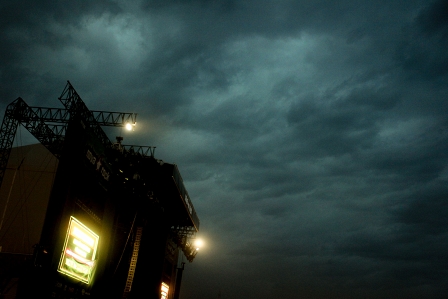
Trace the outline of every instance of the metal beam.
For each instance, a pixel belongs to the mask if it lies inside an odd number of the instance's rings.
[[[57,125],[48,125],[34,112],[32,108],[25,103],[23,99],[20,97],[7,106],[1,128],[0,129],[0,187],[3,180],[18,125],[21,124],[41,143],[51,152],[57,157],[60,155],[63,144],[65,132],[65,128]]]
[[[112,143],[109,139],[96,120],[92,112],[87,107],[69,81],[67,83],[59,99],[67,110],[69,111],[71,118],[76,117],[82,120],[88,126],[93,130],[94,135],[96,135],[100,140],[105,147],[111,147]]]
[[[0,128],[0,188],[2,183],[6,169],[15,136],[17,129],[19,121],[14,117],[16,113],[15,114],[16,107],[15,103],[21,99],[20,97],[13,102],[7,106],[1,127]]]
[[[107,111],[91,111],[95,120],[100,126],[105,126],[124,127],[127,123],[135,124],[136,122],[137,114],[135,113],[111,112]],[[30,107],[33,111],[39,118],[45,122],[63,123],[67,123],[70,119],[71,115],[70,110],[66,109],[55,108],[39,107]]]
[[[154,157],[155,149],[157,147],[153,146],[147,146],[129,145],[121,145],[121,147],[129,153],[132,154],[139,154],[143,156],[148,156],[148,152],[149,152],[151,157]]]

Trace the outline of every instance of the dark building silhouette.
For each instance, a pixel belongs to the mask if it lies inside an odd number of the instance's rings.
[[[176,298],[176,274],[179,256],[183,254],[191,262],[197,253],[193,243],[194,237],[199,227],[199,221],[176,165],[156,159],[152,150],[150,156],[140,147],[122,145],[119,137],[115,143],[110,142],[101,127],[107,120],[94,117],[94,113],[87,109],[69,82],[60,98],[70,116],[62,113],[48,117],[48,110],[27,107],[23,100],[17,100],[9,106],[2,127],[2,133],[14,121],[28,124],[28,129],[43,143],[15,149],[9,157],[9,163],[2,179],[0,207],[6,213],[0,231],[1,261],[9,271],[2,271],[2,297],[18,298]],[[37,188],[23,198],[15,182],[25,181],[28,186],[32,184],[32,173],[38,174]],[[47,130],[45,122],[54,120],[63,122],[63,131]],[[21,158],[21,152],[27,152],[25,159]],[[20,233],[23,222],[27,224]],[[32,122],[38,117],[40,123]],[[53,136],[54,132],[64,132]],[[49,162],[43,162],[46,156]]]

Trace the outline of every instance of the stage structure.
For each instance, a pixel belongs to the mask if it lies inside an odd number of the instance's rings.
[[[101,126],[135,126],[137,114],[131,113],[96,111],[89,110],[69,81],[68,81],[59,99],[65,108],[30,107],[20,97],[7,106],[0,132],[0,187],[3,180],[17,127],[22,125],[59,160],[58,166],[45,216],[39,244],[35,246],[34,256],[27,275],[20,277],[17,298],[169,298],[178,298],[180,282],[176,277],[178,262],[181,250],[188,261],[192,262],[198,252],[193,242],[199,229],[199,221],[177,166],[154,158],[154,147],[146,146],[124,145],[120,136],[112,143]]]

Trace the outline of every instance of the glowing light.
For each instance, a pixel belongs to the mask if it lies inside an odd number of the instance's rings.
[[[66,258],[65,265],[69,267],[76,270],[76,271],[85,274],[83,275],[88,275],[90,272],[90,268],[91,267],[80,264],[79,264],[73,260],[67,259]]]
[[[133,125],[130,123],[126,123],[125,128],[129,131],[133,130],[134,125]]]
[[[78,247],[79,247],[84,251],[88,253],[89,253],[91,249],[89,247],[78,240],[77,239],[73,239],[73,244],[77,246]]]
[[[168,297],[169,287],[166,283],[162,282],[161,289],[161,299],[166,299]]]
[[[94,261],[85,259],[78,255],[74,252],[68,249],[64,252],[68,255],[74,258],[77,262],[82,263],[88,265],[92,267],[94,265]]]
[[[90,284],[96,262],[96,253],[98,246],[99,236],[78,220],[72,216],[70,219],[63,250],[58,268],[58,272],[59,272],[85,283]]]
[[[78,247],[75,247],[74,251],[78,254],[85,258],[87,257],[87,252],[86,252]]]
[[[88,236],[77,227],[74,227],[72,233],[72,235],[80,239],[84,242],[91,246],[95,245],[94,244],[94,239],[93,239]]]
[[[194,243],[194,245],[197,249],[195,250],[199,250],[199,247],[200,249],[203,245],[203,241],[200,239],[196,239]]]

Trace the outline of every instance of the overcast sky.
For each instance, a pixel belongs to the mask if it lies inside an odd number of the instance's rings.
[[[62,107],[58,99],[68,79],[91,110],[138,112],[138,126],[132,135],[124,135],[124,144],[156,145],[156,158],[178,165],[201,222],[200,233],[206,244],[194,261],[185,267],[181,299],[248,298],[446,298],[448,280],[448,1],[386,0],[367,1],[283,0],[226,0],[86,1],[2,0],[0,4],[0,112],[2,118],[6,105],[20,96],[31,106]]]

